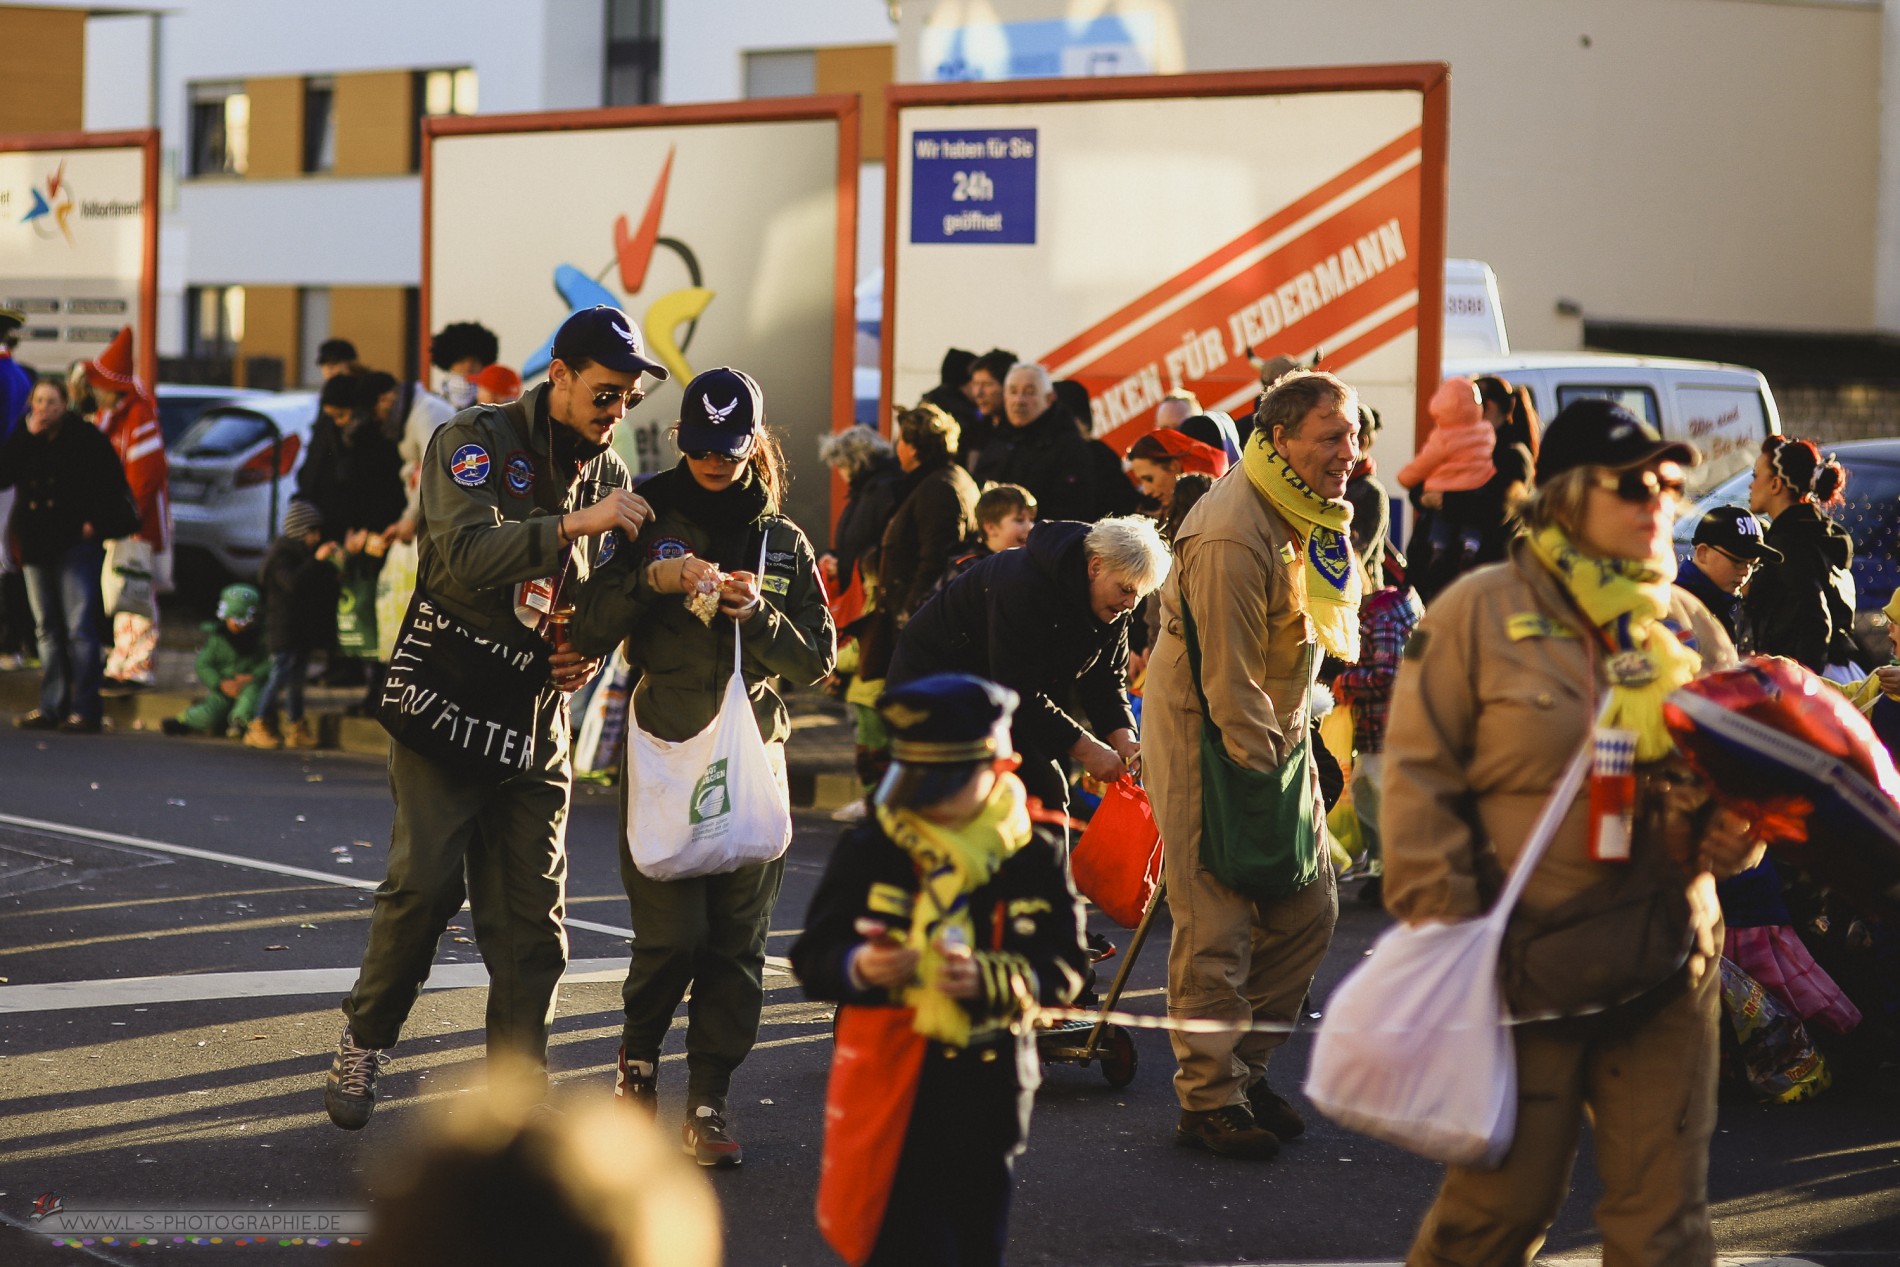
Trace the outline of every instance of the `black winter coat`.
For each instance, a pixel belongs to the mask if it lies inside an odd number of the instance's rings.
[[[907,474],[897,488],[899,503],[884,532],[880,548],[880,575],[874,617],[865,635],[860,671],[868,681],[885,676],[901,626],[929,598],[966,539],[977,530],[975,506],[979,493],[973,477],[947,458]]]
[[[100,542],[134,533],[140,524],[121,461],[110,439],[75,413],[66,413],[51,430],[35,436],[21,421],[0,446],[0,489],[18,487],[11,528],[19,543],[22,563],[35,566],[58,564],[72,547],[84,538],[84,525],[93,525],[92,541]]]
[[[878,546],[899,501],[899,486],[904,475],[895,457],[880,455],[872,459],[871,465],[853,475],[849,480],[846,501],[833,531],[831,553],[836,560],[839,589],[848,585],[853,567],[861,567],[867,578],[878,574]]]
[[[328,562],[320,561],[302,541],[285,536],[274,542],[264,561],[261,576],[267,649],[273,654],[286,651],[311,650],[327,646],[333,641],[339,582],[339,571]]]
[[[1784,555],[1783,563],[1765,563],[1748,582],[1743,605],[1753,640],[1752,653],[1786,656],[1819,673],[1829,664],[1847,664],[1859,658],[1852,636],[1854,605],[1848,596],[1853,545],[1847,531],[1822,515],[1812,502],[1801,502],[1774,517],[1763,540]]]
[[[349,531],[361,529],[378,534],[403,517],[407,503],[401,473],[403,462],[398,448],[371,419],[358,417],[343,429],[327,416],[318,420],[310,435],[310,448],[297,476],[297,497],[315,504],[322,513],[325,539],[341,541]]]
[[[1065,755],[1085,729],[1056,702],[1076,698],[1099,738],[1134,725],[1127,693],[1129,612],[1106,624],[1097,619],[1090,602],[1085,543],[1089,524],[1047,520],[1034,527],[1024,548],[1003,551],[980,561],[925,603],[902,630],[887,678],[891,685],[942,672],[960,672],[987,678],[1015,690],[1021,697],[1012,728],[1017,749],[1027,758],[1044,759]]]
[[[1096,513],[1095,463],[1085,440],[1069,412],[1056,404],[1026,426],[1018,428],[1002,421],[987,441],[972,470],[979,485],[993,482],[1018,484],[1037,497],[1039,517],[1047,519],[1089,520]]]

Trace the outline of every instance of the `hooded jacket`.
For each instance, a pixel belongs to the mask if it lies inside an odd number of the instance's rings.
[[[1854,544],[1844,528],[1823,516],[1812,502],[1799,502],[1774,517],[1763,540],[1783,554],[1783,563],[1765,563],[1752,577],[1745,591],[1744,609],[1753,639],[1752,653],[1786,656],[1819,673],[1830,663],[1847,664],[1859,658],[1851,633],[1854,614],[1853,585],[1850,572]]]
[[[1078,699],[1097,737],[1134,725],[1127,694],[1128,612],[1107,624],[1096,618],[1090,599],[1086,545],[1089,524],[1054,520],[1037,524],[1024,547],[986,557],[931,598],[912,616],[899,638],[886,681],[893,685],[941,672],[960,672],[986,678],[1015,690],[1022,699],[1013,719],[1015,744],[1025,757],[1042,760],[1066,753],[1085,730],[1057,701]]]
[[[1024,427],[1011,426],[1006,419],[999,421],[972,468],[978,485],[994,482],[1020,484],[1036,497],[1041,518],[1083,520],[1095,514],[1094,461],[1072,415],[1057,403]]]

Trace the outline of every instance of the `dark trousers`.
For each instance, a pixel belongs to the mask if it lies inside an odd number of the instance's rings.
[[[1011,1039],[962,1051],[934,1043],[925,1056],[916,1099],[882,1226],[867,1267],[993,1267],[1003,1262],[1014,1162],[1026,1143],[1030,1104],[1039,1076],[1032,1042]]]
[[[543,756],[541,768],[497,783],[467,779],[393,741],[388,769],[395,808],[388,873],[376,892],[367,946],[357,982],[342,1007],[359,1044],[379,1048],[394,1045],[432,967],[439,938],[467,896],[475,938],[490,977],[486,1018],[488,1053],[507,1050],[544,1064],[548,1033],[568,952],[565,930],[565,825],[569,804],[566,720],[543,717],[536,748]],[[548,707],[565,709],[564,699]]]
[[[257,702],[256,718],[275,723],[279,697],[283,699],[288,720],[295,722],[303,719],[305,690],[310,654],[308,648],[273,652],[269,678]]]
[[[652,880],[636,870],[624,845],[620,849],[622,878],[629,898],[634,940],[623,996],[625,1012],[623,1039],[629,1059],[656,1062],[674,1014],[690,988],[687,1036],[688,1110],[707,1104],[723,1113],[732,1075],[756,1042],[763,1002],[763,970],[769,921],[783,880],[784,857],[724,874],[669,881]]]
[[[42,667],[40,710],[55,719],[73,715],[94,723],[103,715],[100,694],[103,678],[101,573],[104,561],[104,545],[94,541],[75,542],[56,563],[26,565],[24,570]]]

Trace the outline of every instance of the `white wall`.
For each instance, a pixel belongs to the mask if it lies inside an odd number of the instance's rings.
[[[367,177],[265,182],[203,181],[181,183],[176,220],[190,228],[179,260],[192,284],[230,284],[343,286],[416,285],[420,277],[421,189],[416,178]]]
[[[884,0],[664,0],[661,57],[662,100],[667,104],[735,99],[743,96],[743,52],[781,48],[794,49],[895,42],[897,31]]]
[[[151,33],[153,18],[144,15],[91,18],[86,22],[83,127],[89,131],[107,131],[148,127],[151,119]]]

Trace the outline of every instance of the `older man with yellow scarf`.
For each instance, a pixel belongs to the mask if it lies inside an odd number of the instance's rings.
[[[1263,396],[1239,468],[1218,480],[1189,513],[1175,540],[1175,566],[1161,593],[1162,628],[1150,660],[1142,741],[1145,781],[1165,843],[1164,872],[1174,927],[1168,970],[1168,1010],[1172,1017],[1291,1023],[1329,944],[1338,910],[1331,866],[1317,852],[1318,784],[1306,776],[1311,684],[1323,654],[1356,660],[1362,574],[1350,544],[1346,484],[1358,459],[1356,395],[1333,375],[1301,371],[1284,376]],[[1266,1081],[1268,1060],[1285,1033],[1173,1034],[1180,1112],[1175,1141],[1225,1157],[1265,1159],[1304,1128],[1301,1117]],[[1284,791],[1259,798],[1231,788],[1277,778]],[[1249,880],[1223,864],[1250,850],[1257,864]]]

